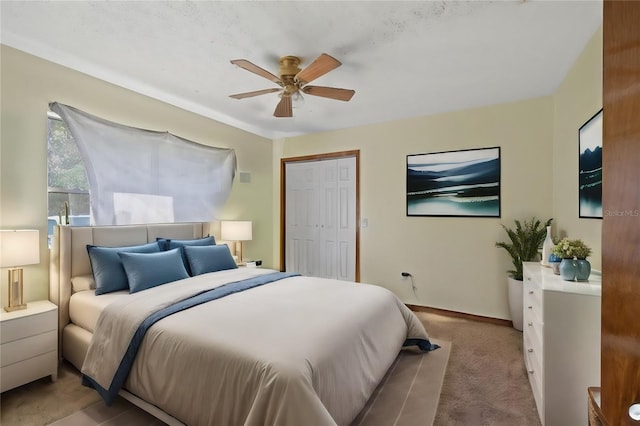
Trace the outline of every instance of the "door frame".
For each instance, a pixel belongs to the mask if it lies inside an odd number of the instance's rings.
[[[286,259],[285,255],[286,235],[286,166],[288,163],[321,161],[351,157],[355,157],[356,168],[355,172],[356,176],[355,189],[355,233],[355,281],[360,282],[360,263],[359,261],[360,253],[360,156],[360,150],[345,151],[310,155],[293,157],[281,158],[280,178],[280,271],[286,270]]]

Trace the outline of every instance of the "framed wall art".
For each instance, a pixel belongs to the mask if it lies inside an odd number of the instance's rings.
[[[445,216],[500,217],[501,212],[500,189],[501,178],[500,147],[406,155],[406,216]]]
[[[602,218],[602,129],[603,111],[601,109],[584,124],[579,128],[579,170],[578,177],[579,199],[579,218]]]

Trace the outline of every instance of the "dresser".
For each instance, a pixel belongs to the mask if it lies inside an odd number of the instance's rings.
[[[601,276],[592,272],[588,282],[572,282],[564,281],[550,269],[535,262],[525,262],[523,266],[523,348],[525,365],[542,424],[546,426],[560,426],[587,425],[588,419],[587,388],[600,386]]]
[[[27,303],[27,309],[10,312],[0,311],[0,392],[5,391],[49,375],[54,382],[57,378],[58,358],[58,323],[57,306],[49,301],[35,301]]]

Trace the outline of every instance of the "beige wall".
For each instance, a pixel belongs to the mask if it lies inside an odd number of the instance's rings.
[[[107,119],[129,125],[156,130],[167,130],[178,135],[207,145],[233,148],[236,152],[239,171],[251,172],[251,183],[239,183],[236,177],[231,195],[221,215],[220,219],[245,219],[254,221],[254,241],[245,243],[245,257],[263,258],[268,266],[271,260],[273,211],[272,206],[272,163],[263,159],[271,157],[271,141],[169,105],[2,45],[1,50],[1,102],[0,159],[0,225],[3,229],[20,228],[39,228],[41,235],[41,263],[37,266],[25,268],[25,301],[48,298],[48,251],[46,246],[47,206],[47,157],[46,120],[49,102],[56,101],[74,106]],[[7,300],[6,271],[1,274],[0,302],[4,306]]]
[[[602,108],[602,27],[600,27],[578,59],[565,79],[554,95],[554,129],[553,174],[554,178],[553,191],[554,236],[558,238],[567,236],[573,239],[581,238],[594,250],[589,259],[594,269],[601,270],[601,219],[578,219],[578,129],[590,118]]]
[[[494,247],[494,243],[505,238],[500,224],[533,215],[548,219],[552,213],[551,192],[553,133],[553,104],[551,96],[520,102],[418,118],[295,138],[286,140],[283,155],[289,157],[319,153],[359,149],[361,154],[360,185],[361,216],[368,219],[368,227],[361,229],[360,261],[361,265],[361,281],[381,285],[394,291],[405,302],[492,317],[509,318],[506,287],[506,272],[510,265],[507,253]],[[405,213],[405,189],[406,155],[410,154],[501,146],[502,182],[502,218],[475,218],[407,217]],[[401,277],[402,270],[412,273],[417,289],[417,297],[412,293],[410,281]]]
[[[205,144],[235,148],[238,158],[238,170],[252,173],[250,184],[236,183],[221,218],[254,220],[254,241],[244,245],[247,257],[264,259],[266,266],[279,266],[279,177],[280,158],[357,149],[361,151],[361,216],[368,219],[368,227],[361,229],[361,280],[391,288],[404,302],[493,317],[508,319],[505,271],[511,267],[507,253],[494,247],[495,242],[506,238],[500,226],[534,215],[544,219],[554,217],[554,235],[582,238],[594,248],[593,268],[600,266],[600,220],[577,218],[577,129],[601,107],[602,31],[597,32],[556,92],[549,97],[300,137],[270,141],[87,76],[2,45],[1,166],[0,226],[4,228],[25,227],[41,229],[41,265],[26,268],[27,301],[47,297],[46,202],[46,112],[49,101],[66,103],[114,121],[150,129],[165,130]],[[502,218],[469,218],[406,217],[404,200],[406,155],[410,154],[496,146],[501,146],[502,170]],[[415,297],[409,282],[400,277],[402,270],[413,274],[418,291]],[[6,305],[6,276],[2,273],[1,303]]]
[[[577,182],[578,128],[601,107],[602,33],[599,29],[553,96],[519,102],[293,138],[281,141],[276,155],[287,157],[357,149],[361,150],[361,216],[368,219],[368,227],[361,229],[361,280],[392,289],[404,302],[491,317],[509,319],[505,273],[512,266],[505,251],[494,247],[495,242],[507,238],[499,224],[513,225],[513,219],[525,219],[534,215],[544,220],[554,217],[554,235],[582,238],[594,249],[593,267],[600,269],[600,219],[578,219]],[[493,146],[501,146],[502,182],[502,215],[501,219],[471,218],[405,217],[405,155],[410,154]],[[411,272],[417,287],[417,298],[412,292],[410,282],[400,276],[401,271]],[[275,188],[274,197],[279,197],[279,190]]]

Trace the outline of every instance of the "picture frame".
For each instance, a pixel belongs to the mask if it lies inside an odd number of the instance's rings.
[[[501,166],[500,147],[487,147],[489,148],[470,149],[419,154],[410,154],[406,156],[406,216],[479,217],[501,218]]]
[[[602,134],[603,110],[601,109],[585,122],[579,129],[578,134],[579,138],[578,181],[578,188],[579,218],[591,218],[602,219]]]

